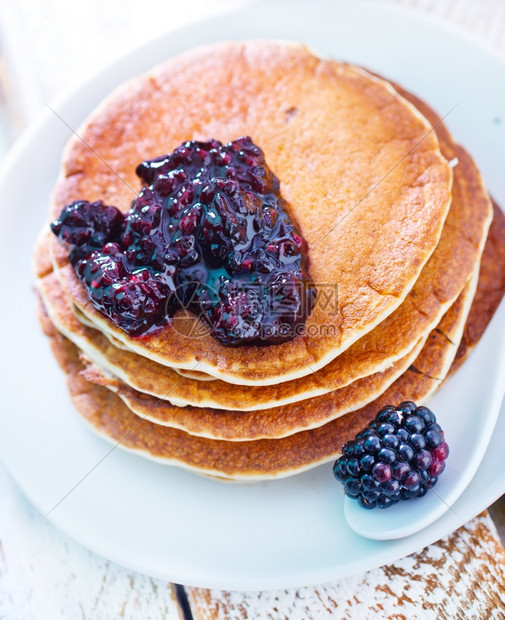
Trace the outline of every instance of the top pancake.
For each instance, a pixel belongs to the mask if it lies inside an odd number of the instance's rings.
[[[478,177],[472,181],[476,184],[479,177],[475,167],[468,169],[460,150],[460,162],[455,169],[452,206],[438,246],[406,300],[386,321],[318,372],[296,380],[272,386],[237,386],[216,380],[207,385],[190,377],[184,379],[172,370],[133,353],[117,348],[99,332],[84,325],[76,317],[54,274],[45,273],[46,245],[43,238],[35,251],[35,265],[42,274],[37,285],[52,320],[58,328],[80,347],[91,360],[104,369],[121,378],[134,388],[161,398],[166,398],[178,406],[191,405],[242,410],[257,410],[294,402],[343,387],[353,375],[357,377],[370,375],[366,371],[390,349],[390,357],[384,357],[386,364],[400,350],[398,346],[404,335],[410,333],[412,338],[426,334],[426,327],[434,325],[441,311],[468,276],[468,267],[474,263],[481,243],[469,244],[468,229],[475,235],[479,230],[483,240],[487,231],[487,210],[480,205],[475,192],[457,192],[457,188],[463,189],[471,186],[471,179],[464,174],[472,171]],[[439,296],[432,294],[433,290],[440,291]],[[444,154],[448,146],[442,142]],[[435,269],[430,268],[435,260]]]
[[[279,346],[226,348],[208,335],[195,340],[170,327],[150,338],[135,341],[92,308],[83,289],[66,260],[66,251],[53,239],[52,250],[61,283],[73,300],[102,330],[122,341],[132,350],[162,364],[201,371],[235,383],[265,385],[300,377],[326,364],[387,317],[402,303],[438,242],[450,202],[452,173],[425,118],[386,82],[352,66],[315,57],[303,47],[270,42],[224,43],[187,52],[117,90],[92,116],[69,145],[64,159],[62,175],[54,194],[53,217],[57,216],[64,205],[76,199],[103,200],[126,211],[140,185],[133,171],[141,160],[165,153],[187,140],[216,138],[224,142],[248,134],[265,152],[266,160],[281,181],[281,191],[309,246],[310,272],[321,294],[307,323],[307,333]],[[338,285],[338,308],[321,302],[325,285]]]
[[[317,372],[298,379],[269,386],[239,386],[217,380],[208,385],[201,385],[200,378],[188,376],[182,380],[177,372],[124,349],[125,345],[111,336],[111,342],[95,329],[89,330],[94,324],[72,307],[53,276],[46,277],[51,269],[47,264],[47,239],[43,235],[34,250],[34,268],[39,277],[38,286],[52,319],[70,339],[77,342],[89,358],[136,389],[163,398],[168,394],[171,402],[179,406],[189,405],[241,410],[257,410],[294,402],[341,388],[358,379],[383,370],[408,353],[414,343],[435,326],[439,319],[463,288],[479,259],[491,217],[491,203],[477,167],[468,153],[453,141],[448,131],[434,111],[412,94],[400,92],[417,106],[435,127],[443,155],[449,160],[457,159],[459,164],[455,165],[451,207],[438,244],[411,291],[400,307],[378,326]]]

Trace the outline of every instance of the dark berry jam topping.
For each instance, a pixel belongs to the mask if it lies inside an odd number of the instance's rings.
[[[216,140],[205,142],[187,141],[170,154],[142,162],[135,171],[144,184],[126,216],[114,207],[98,202],[77,201],[65,207],[50,229],[70,248],[70,260],[77,276],[86,287],[91,303],[127,333],[136,337],[148,335],[171,323],[171,318],[181,306],[201,317],[209,327],[211,335],[225,345],[278,343],[296,337],[312,309],[316,292],[302,257],[307,246],[288,215],[286,203],[280,194],[278,180],[266,164],[262,151],[247,136],[223,145]]]

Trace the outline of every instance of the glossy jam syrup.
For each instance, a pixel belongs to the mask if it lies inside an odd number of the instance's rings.
[[[225,345],[278,343],[296,337],[312,309],[316,291],[308,273],[308,261],[302,259],[306,251],[306,244],[288,215],[287,206],[280,194],[279,181],[268,167],[261,150],[247,136],[223,145],[216,140],[184,143],[170,154],[142,162],[135,171],[144,184],[126,216],[115,208],[98,202],[77,201],[65,207],[58,220],[51,225],[52,231],[70,248],[70,259],[76,274],[86,287],[91,304],[133,337],[147,336],[170,323],[176,311],[182,307],[201,317],[212,335]]]

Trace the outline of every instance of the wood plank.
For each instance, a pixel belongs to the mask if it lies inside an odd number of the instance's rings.
[[[505,546],[505,496],[501,496],[495,503],[490,506],[488,510],[502,542]]]
[[[250,592],[246,593],[192,588],[185,588],[195,620],[243,620],[251,618],[274,619],[341,618],[361,620],[365,618],[417,618],[441,620],[463,618],[499,618],[505,608],[505,549],[487,512],[474,519],[451,535],[417,553],[392,564],[357,576],[316,587],[267,592]]]

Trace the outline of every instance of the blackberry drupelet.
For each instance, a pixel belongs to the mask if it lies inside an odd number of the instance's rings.
[[[342,455],[335,463],[333,468],[334,476],[343,484],[346,495],[357,500],[360,505],[366,509],[387,508],[400,501],[423,496],[435,485],[440,475],[444,470],[449,451],[443,432],[431,410],[423,406],[417,407],[412,401],[405,401],[397,407],[389,406],[384,407],[367,427],[357,435],[354,441],[347,442],[342,449]]]
[[[267,165],[262,151],[248,136],[223,145],[218,141],[184,143],[170,154],[142,162],[135,170],[144,185],[127,214],[97,202],[77,201],[65,207],[58,220],[51,225],[52,231],[70,248],[70,260],[77,276],[86,287],[91,304],[133,337],[147,336],[169,324],[176,311],[183,306],[202,318],[208,325],[212,336],[226,345],[278,343],[293,338],[312,310],[316,292],[308,273],[308,260],[302,260],[307,246],[287,213],[287,205],[280,193],[279,181]]]

